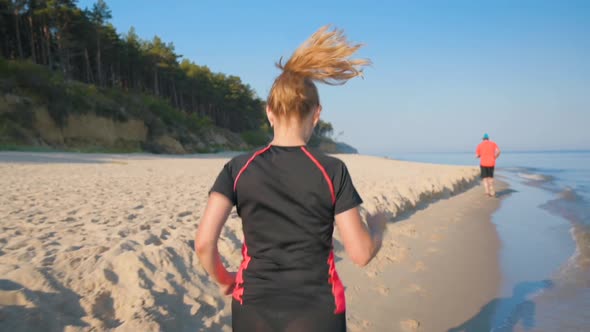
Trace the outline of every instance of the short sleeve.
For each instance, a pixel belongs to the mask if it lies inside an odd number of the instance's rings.
[[[227,197],[232,203],[234,206],[236,203],[236,196],[233,189],[234,182],[232,174],[231,166],[230,162],[226,163],[216,179],[209,193],[213,192],[217,192]]]
[[[352,180],[346,167],[344,163],[342,163],[335,179],[335,192],[336,200],[334,209],[334,213],[337,214],[341,213],[358,206],[363,203],[362,199],[356,190],[353,184]]]

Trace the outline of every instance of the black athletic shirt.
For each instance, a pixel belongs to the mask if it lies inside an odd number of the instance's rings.
[[[332,242],[335,215],[360,205],[362,201],[354,186],[344,163],[340,160],[304,146],[286,147],[270,145],[253,153],[237,156],[226,164],[217,178],[211,190],[224,195],[235,205],[242,220],[244,239],[242,250],[244,258],[237,275],[233,298],[241,304],[287,307],[314,304],[331,307],[336,315],[345,311],[344,289],[335,269]]]

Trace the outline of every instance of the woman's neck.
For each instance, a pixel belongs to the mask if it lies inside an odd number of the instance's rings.
[[[274,137],[272,141],[271,140],[271,145],[282,146],[299,146],[306,145],[307,141],[305,137],[304,131],[298,128],[292,126],[288,127],[279,126],[275,126],[274,131]]]

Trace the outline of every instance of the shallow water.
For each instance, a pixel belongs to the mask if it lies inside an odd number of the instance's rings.
[[[503,153],[498,161],[497,170],[498,178],[510,183],[510,190],[499,194],[506,196],[497,212],[493,216],[502,244],[499,257],[503,276],[502,285],[497,298],[484,306],[478,314],[463,324],[475,331],[590,331],[590,151],[573,152],[533,152]],[[391,158],[415,161],[446,164],[477,165],[477,160],[472,153],[417,153],[413,154],[390,154]]]

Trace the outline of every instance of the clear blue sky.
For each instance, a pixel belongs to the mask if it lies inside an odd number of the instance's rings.
[[[213,1],[106,0],[113,13],[112,22],[120,33],[126,33],[132,25],[143,39],[151,39],[155,34],[175,45],[178,54],[216,71],[239,76],[265,98],[274,79],[279,73],[273,64],[282,56],[288,57],[292,51],[319,27],[329,23],[344,29],[351,40],[367,44],[359,56],[371,58],[375,65],[366,70],[365,80],[357,79],[342,87],[319,86],[325,119],[333,123],[336,133],[344,131],[340,139],[358,148],[361,152],[381,155],[398,152],[472,151],[485,131],[505,150],[544,149],[590,149],[590,1],[270,1]],[[94,0],[83,0],[78,2],[82,8],[91,6]]]

